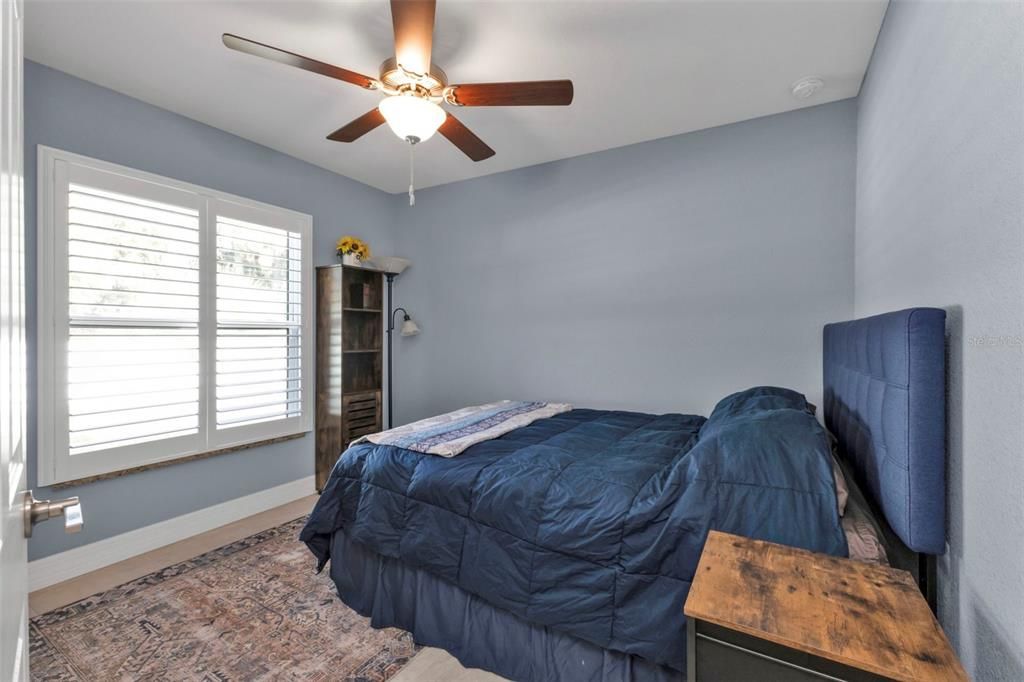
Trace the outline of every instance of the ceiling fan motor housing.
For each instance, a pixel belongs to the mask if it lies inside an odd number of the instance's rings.
[[[400,66],[395,58],[391,57],[387,59],[381,64],[379,80],[386,86],[398,90],[413,86],[418,86],[434,96],[439,96],[448,83],[448,78],[444,71],[432,63],[428,74],[418,74],[407,71]]]

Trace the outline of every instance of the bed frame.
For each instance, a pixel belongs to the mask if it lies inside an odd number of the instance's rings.
[[[934,611],[936,598],[936,556],[945,552],[945,310],[930,308],[915,308],[852,321],[825,325],[823,342],[824,422],[837,439],[842,456],[868,501],[884,532],[891,564],[914,574],[922,591]]]

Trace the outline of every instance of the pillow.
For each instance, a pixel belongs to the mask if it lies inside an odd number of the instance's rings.
[[[833,451],[831,459],[832,463],[833,475],[835,482],[838,510],[840,517],[844,517],[849,497],[849,488],[843,471]]]
[[[849,558],[854,560],[882,565],[889,565],[887,553],[882,538],[882,533],[875,523],[870,512],[861,505],[855,497],[849,505],[849,514],[842,518],[841,523],[847,541]]]
[[[811,413],[805,396],[793,390],[779,387],[761,386],[734,393],[720,400],[701,429],[700,438],[718,431],[726,423],[732,420],[770,410],[793,409]]]
[[[833,473],[835,484],[838,507],[840,517],[844,516],[849,498],[849,486],[846,479],[845,474],[839,461],[839,456],[838,441],[832,433],[826,429],[827,434],[831,445],[831,454]]]
[[[705,423],[700,430],[700,438],[708,437],[716,433],[729,422],[773,410],[794,409],[815,416],[816,406],[807,402],[804,395],[787,388],[768,386],[761,386],[734,393],[720,400]],[[831,463],[835,485],[839,517],[844,516],[849,498],[849,489],[845,476],[837,458],[837,441],[831,433],[827,432],[831,447]]]

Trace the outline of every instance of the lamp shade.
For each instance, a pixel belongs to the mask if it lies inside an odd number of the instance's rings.
[[[420,329],[416,323],[407,315],[406,315],[402,324],[400,332],[401,336],[405,337],[418,335],[420,333]]]
[[[392,256],[374,256],[371,260],[371,264],[387,273],[399,275],[412,264],[411,260],[404,258]]]
[[[414,143],[425,141],[431,137],[445,120],[447,115],[441,107],[426,99],[411,94],[405,94],[387,97],[378,104],[379,110],[393,131],[400,138]]]

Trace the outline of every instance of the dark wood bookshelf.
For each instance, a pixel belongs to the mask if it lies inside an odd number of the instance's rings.
[[[383,313],[384,296],[382,272],[374,269],[337,265],[317,267],[316,389],[315,464],[317,490],[321,491],[336,461],[352,441],[362,436],[382,430],[382,381],[384,322]]]

